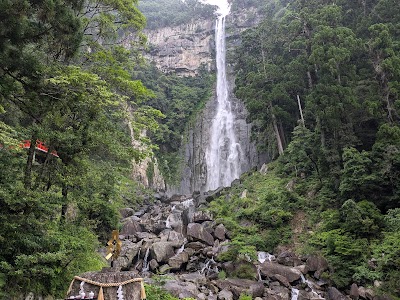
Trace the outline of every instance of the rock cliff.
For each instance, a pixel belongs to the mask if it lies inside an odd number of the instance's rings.
[[[215,47],[214,35],[215,25],[215,17],[211,15],[209,19],[192,20],[190,23],[173,27],[167,27],[150,30],[145,30],[145,34],[148,38],[148,43],[150,50],[148,58],[156,64],[159,69],[167,73],[173,72],[182,76],[192,76],[196,75],[199,68],[203,65],[209,70],[215,69],[215,57],[214,53]],[[227,18],[227,48],[231,50],[240,42],[239,37],[240,32],[256,25],[261,19],[255,8],[248,8],[236,12],[232,12]]]
[[[204,67],[211,72],[215,72],[215,15],[208,19],[194,20],[184,25],[160,28],[146,31],[150,51],[148,57],[161,70],[166,73],[174,73],[180,76],[196,76],[200,68]],[[204,110],[199,114],[194,122],[188,127],[187,134],[183,139],[182,152],[181,181],[173,186],[168,186],[167,190],[169,195],[176,193],[189,195],[194,191],[206,192],[207,169],[205,159],[205,152],[210,140],[209,127],[214,116],[217,102],[215,93],[205,106]],[[248,171],[251,167],[260,166],[264,161],[259,156],[254,145],[250,141],[251,125],[246,122],[247,112],[243,103],[235,97],[233,92],[235,77],[232,64],[228,60],[227,73],[229,85],[229,96],[232,102],[236,118],[235,122],[235,131],[246,159],[240,162],[241,173]],[[226,21],[226,38],[228,56],[240,42],[240,33],[244,30],[256,25],[261,19],[253,7],[228,14]],[[144,177],[145,169],[140,167],[141,172],[139,177]],[[163,184],[158,184],[154,187],[159,187]]]

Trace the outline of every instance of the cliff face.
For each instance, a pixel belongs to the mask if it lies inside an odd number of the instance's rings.
[[[214,27],[213,29],[213,20],[199,20],[199,21],[175,27],[166,27],[155,30],[151,30],[144,32],[148,37],[149,45],[151,50],[149,58],[155,62],[159,69],[166,73],[173,72],[183,76],[192,76],[196,75],[198,69],[203,65],[210,71],[213,61],[212,56]]]
[[[167,27],[144,31],[147,36],[150,50],[148,58],[155,63],[158,68],[166,73],[173,73],[183,76],[195,76],[200,68],[204,67],[210,71],[215,71],[215,17],[211,15],[209,20],[193,20],[188,24],[172,27]],[[196,191],[206,192],[205,189],[207,177],[207,165],[205,159],[206,150],[209,144],[210,134],[210,125],[215,114],[217,102],[215,93],[200,114],[188,129],[182,147],[181,181],[174,186],[168,186],[167,190],[168,194],[190,194]],[[243,103],[233,95],[235,77],[232,64],[228,60],[227,73],[229,85],[229,94],[235,114],[235,131],[245,158],[240,164],[242,173],[247,172],[251,167],[260,166],[263,162],[250,139],[251,125],[246,122],[247,112]],[[240,33],[245,30],[256,25],[260,19],[255,9],[251,8],[232,13],[226,17],[226,46],[228,54],[240,43]],[[140,177],[145,177],[144,169]],[[160,188],[161,183],[155,184]]]
[[[155,63],[159,69],[167,73],[172,72],[182,76],[192,76],[196,75],[199,68],[203,65],[209,70],[213,70],[215,65],[214,58],[215,43],[214,39],[215,21],[215,17],[210,15],[210,19],[192,20],[190,23],[173,27],[166,27],[153,30],[146,30],[145,33],[148,38],[148,42],[150,49],[149,59]],[[244,30],[254,26],[261,20],[255,9],[250,8],[237,12],[233,12],[228,16],[226,21],[227,31],[227,45],[228,51],[231,50],[240,42],[238,38],[240,33]]]

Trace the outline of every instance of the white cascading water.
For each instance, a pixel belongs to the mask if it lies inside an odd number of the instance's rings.
[[[229,186],[236,179],[240,177],[240,160],[241,148],[236,136],[234,129],[235,116],[229,99],[228,84],[226,76],[226,66],[225,62],[226,58],[225,37],[225,18],[229,11],[229,5],[219,8],[215,31],[216,49],[217,79],[217,100],[216,113],[210,128],[210,143],[206,151],[207,171],[207,181],[206,190],[214,190],[219,187]]]

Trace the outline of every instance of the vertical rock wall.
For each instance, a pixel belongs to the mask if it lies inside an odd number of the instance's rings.
[[[211,71],[215,70],[215,41],[214,36],[215,16],[210,16],[210,20],[197,20],[185,25],[161,28],[146,31],[151,51],[150,59],[157,65],[159,69],[167,73],[172,72],[182,76],[195,76],[199,67],[205,65]],[[206,105],[203,111],[188,129],[182,145],[181,181],[174,186],[167,186],[168,195],[177,194],[184,194],[189,195],[196,191],[205,192],[207,176],[207,165],[205,161],[205,152],[209,143],[210,137],[209,129],[216,110],[217,99],[215,93]],[[227,77],[229,84],[229,96],[233,104],[235,116],[235,131],[242,149],[245,153],[245,159],[241,161],[241,173],[247,172],[254,167],[259,167],[263,162],[256,150],[256,146],[250,141],[251,125],[246,122],[247,112],[243,103],[233,95],[235,76],[232,65],[228,62],[227,69]],[[246,29],[254,26],[261,20],[255,9],[250,8],[233,13],[227,17],[226,30],[228,55],[240,42],[240,33]]]

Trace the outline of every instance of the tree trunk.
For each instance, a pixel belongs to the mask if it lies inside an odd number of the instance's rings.
[[[300,99],[299,95],[297,95],[297,99],[298,103],[299,111],[301,119],[302,124],[305,128],[305,123],[304,119],[303,112]]]
[[[30,142],[30,147],[28,151],[28,156],[26,165],[25,169],[24,178],[24,185],[25,189],[29,189],[31,188],[32,180],[32,168],[35,157],[36,135],[33,135]]]
[[[277,142],[278,150],[279,155],[282,155],[284,150],[282,140],[279,131],[276,118],[274,114],[272,114],[272,120],[274,131],[276,138]]]

